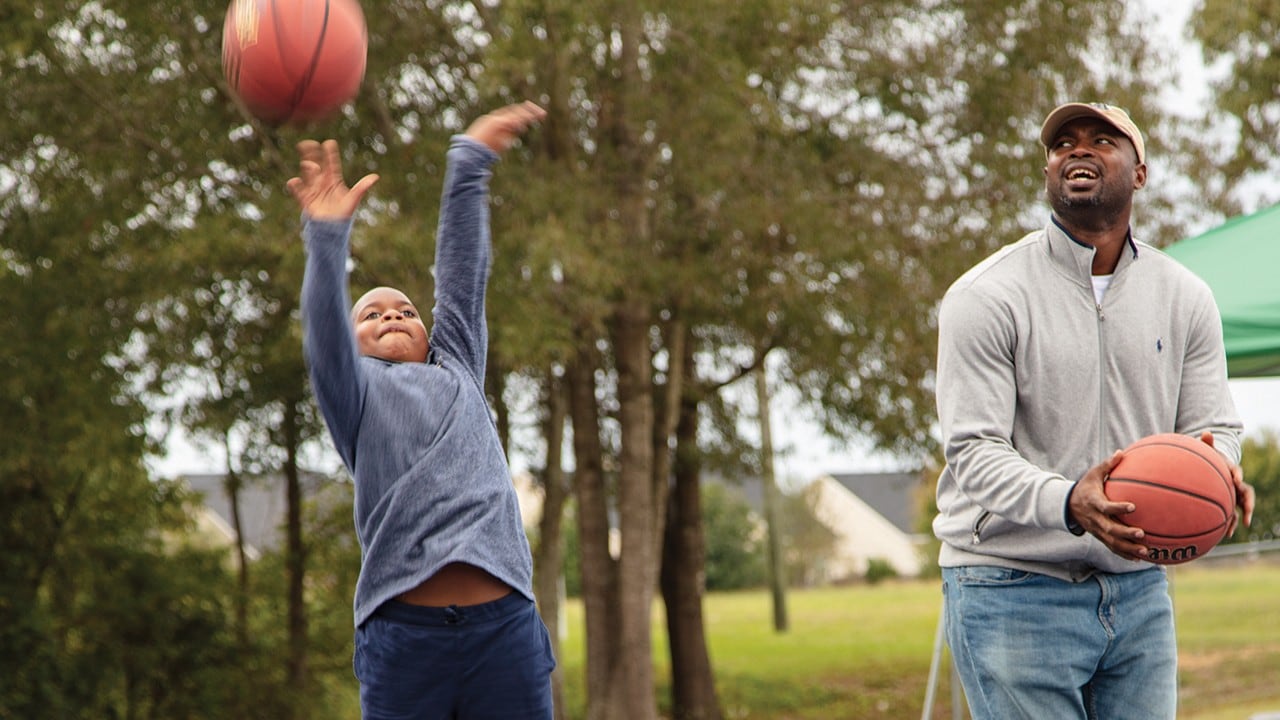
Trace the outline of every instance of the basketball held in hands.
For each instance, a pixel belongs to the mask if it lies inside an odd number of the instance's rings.
[[[269,125],[300,124],[329,117],[355,97],[365,73],[368,40],[364,15],[357,0],[232,0],[225,17],[222,46],[222,67],[228,83],[250,113]]]
[[[1235,488],[1229,463],[1215,449],[1199,439],[1179,434],[1168,433],[1149,436],[1134,443],[1124,450],[1124,456],[1109,475],[1104,487],[1106,495],[1113,501],[1132,502],[1136,510],[1119,518],[1124,523],[1144,530],[1145,536],[1141,542],[1148,547],[1148,559],[1159,564],[1179,564],[1201,557],[1223,539],[1234,515],[1236,502]]]

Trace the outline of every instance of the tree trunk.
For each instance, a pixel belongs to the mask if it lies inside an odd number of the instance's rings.
[[[580,342],[578,354],[566,373],[569,388],[569,408],[572,425],[575,460],[574,486],[577,502],[577,518],[581,559],[582,591],[586,628],[586,676],[587,720],[600,720],[607,717],[617,650],[617,569],[609,548],[609,523],[603,467],[603,448],[600,437],[599,412],[595,394],[596,355],[591,344]]]
[[[286,459],[284,470],[287,496],[286,545],[288,636],[287,679],[288,686],[299,700],[308,697],[308,627],[304,596],[305,550],[302,533],[302,493],[298,457],[298,446],[300,442],[299,415],[296,402],[286,402],[284,408],[283,428]],[[298,702],[292,702],[293,717],[300,719],[307,714]]]
[[[635,720],[657,720],[651,638],[651,614],[656,582],[657,557],[655,493],[653,487],[653,430],[652,371],[648,309],[641,301],[626,299],[614,317],[613,336],[617,375],[618,414],[620,437],[618,496],[621,549],[618,566],[619,618],[617,682],[613,684],[608,718]]]
[[[652,483],[654,503],[654,525],[651,534],[655,542],[655,562],[661,563],[667,520],[667,503],[670,493],[676,433],[681,416],[687,369],[692,366],[692,358],[686,351],[688,344],[688,330],[678,311],[674,306],[665,333],[668,362],[665,384],[653,386],[653,401],[655,408],[655,420],[653,424],[653,470]]]
[[[651,637],[651,613],[657,577],[659,509],[655,507],[653,436],[654,424],[650,330],[652,321],[649,300],[633,289],[632,293],[615,300],[607,322],[616,376],[619,449],[616,482],[619,552],[609,577],[590,580],[588,575],[603,564],[601,554],[608,556],[608,520],[602,475],[578,478],[585,609],[588,615],[588,720],[657,720]],[[621,0],[615,5],[614,26],[618,38],[613,91],[600,105],[600,133],[606,140],[601,153],[611,172],[612,209],[618,213],[605,232],[617,244],[616,255],[622,262],[646,263],[651,257],[652,240],[646,203],[646,150],[640,141],[641,120],[631,114],[643,106],[640,50],[644,19],[638,2]],[[594,409],[594,396],[589,407],[574,401],[575,452],[580,428],[599,441],[600,423],[598,410],[579,425],[578,410]],[[579,363],[575,394],[594,387],[584,375],[597,365]],[[592,628],[614,630],[608,637],[592,639]],[[592,332],[581,339],[593,344],[596,336]],[[597,604],[602,599],[611,600],[606,610]],[[592,667],[607,657],[606,667]],[[591,614],[604,612],[604,617],[592,619]],[[580,471],[584,458],[578,455]]]
[[[544,432],[546,443],[546,465],[543,475],[544,495],[535,563],[535,590],[542,618],[549,632],[554,654],[560,658],[560,618],[563,569],[563,547],[562,524],[565,504],[568,492],[565,482],[562,455],[567,406],[566,387],[553,373],[549,373],[546,382],[546,405],[548,414]],[[562,665],[558,663],[552,675],[552,691],[555,720],[562,720],[566,717],[563,698],[564,676]]]
[[[785,575],[781,553],[781,543],[777,518],[778,493],[774,471],[774,455],[771,430],[769,394],[766,373],[766,364],[763,359],[755,373],[761,438],[761,476],[768,549],[767,555],[773,611],[774,632],[785,633],[789,627],[785,595]]]
[[[485,391],[488,396],[489,404],[493,411],[497,430],[503,450],[509,457],[511,428],[510,410],[505,401],[506,374],[498,363],[493,350],[494,345],[490,344],[486,364],[486,373],[484,379]]]
[[[668,516],[664,536],[661,585],[666,611],[671,666],[672,716],[674,720],[718,720],[722,717],[706,642],[702,604],[705,587],[705,550],[700,499],[700,469],[696,445],[697,435],[698,401],[686,394],[680,400],[675,434],[677,439],[674,467],[674,489],[667,504]],[[691,374],[692,360],[685,356],[681,374]]]
[[[232,454],[230,444],[230,432],[223,432],[223,446],[227,464],[227,475],[225,481],[225,492],[227,493],[235,536],[235,547],[238,561],[237,574],[237,593],[235,602],[236,632],[237,644],[242,650],[247,652],[248,644],[248,608],[249,588],[248,561],[245,545],[240,505],[240,492],[242,481],[232,464]]]

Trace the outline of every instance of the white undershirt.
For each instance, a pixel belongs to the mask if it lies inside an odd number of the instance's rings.
[[[1093,275],[1092,279],[1093,291],[1097,305],[1101,305],[1103,297],[1113,279],[1113,275]]]

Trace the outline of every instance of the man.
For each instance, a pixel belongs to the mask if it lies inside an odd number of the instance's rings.
[[[1165,569],[1147,562],[1142,529],[1124,523],[1133,504],[1109,501],[1102,483],[1122,455],[1117,449],[1158,431],[1197,435],[1228,458],[1246,525],[1252,516],[1253,494],[1238,467],[1241,425],[1229,393],[1219,313],[1206,283],[1151,246],[1134,239],[1130,230],[1133,195],[1148,181],[1142,133],[1123,109],[1101,104],[1068,103],[1048,114],[1039,137],[1046,150],[1045,187],[1052,214],[1047,226],[996,252],[956,280],[940,306],[937,399],[947,465],[939,480],[934,531],[940,539],[948,640],[974,719],[1174,718],[1176,710],[1176,644]]]

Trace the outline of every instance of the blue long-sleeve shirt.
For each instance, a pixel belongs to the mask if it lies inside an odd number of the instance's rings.
[[[362,552],[362,565],[354,597],[354,621],[358,628],[381,604],[421,583],[449,563],[461,562],[482,568],[532,600],[532,562],[508,465],[483,389],[487,341],[484,301],[490,262],[487,182],[497,154],[466,136],[454,136],[448,153],[435,259],[436,293],[427,363],[398,363],[360,355],[353,329],[346,273],[351,222],[330,222],[304,218],[303,235],[308,254],[301,298],[305,351],[313,388],[335,446],[355,481],[355,525]]]

